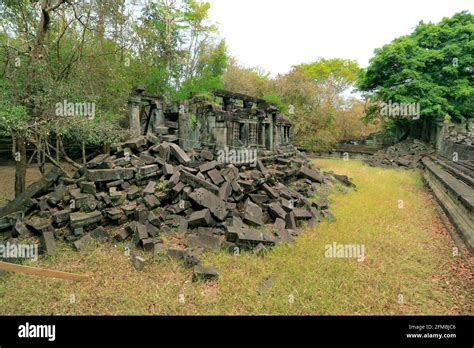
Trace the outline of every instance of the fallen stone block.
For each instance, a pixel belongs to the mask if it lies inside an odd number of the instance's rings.
[[[349,179],[348,176],[344,175],[333,174],[332,176],[337,180],[344,184],[345,185],[349,187],[355,187],[355,183],[354,185]]]
[[[249,194],[250,199],[255,203],[257,204],[261,204],[265,203],[269,201],[269,198],[267,194]]]
[[[155,195],[146,195],[143,199],[144,203],[148,209],[152,210],[160,205],[160,202]]]
[[[231,165],[230,165],[225,168],[221,170],[221,174],[226,182],[231,183],[231,182],[236,180],[239,176],[239,174],[238,170],[235,166]]]
[[[148,222],[149,222],[153,225],[157,227],[160,227],[161,223],[160,218],[159,216],[152,212],[149,212],[147,218]]]
[[[179,185],[181,176],[181,172],[179,171],[175,171],[173,175],[169,178],[167,186],[173,188],[178,185]]]
[[[214,160],[215,161],[206,162],[199,166],[199,171],[203,173],[204,173],[213,169],[217,166],[218,162]]]
[[[170,164],[166,163],[165,163],[163,167],[163,174],[169,176],[173,175],[175,171],[174,166]]]
[[[102,243],[104,243],[108,241],[109,240],[109,236],[108,234],[102,226],[98,226],[97,228],[90,232],[90,236],[94,239]]]
[[[132,235],[133,233],[134,232],[127,228],[122,228],[114,237],[114,239],[120,242],[122,242],[124,241]]]
[[[140,223],[136,223],[135,225],[134,232],[134,237],[137,243],[140,241],[149,237],[147,229],[145,225]]]
[[[179,162],[180,163],[184,165],[188,164],[191,160],[189,156],[176,144],[170,143],[169,145],[171,153]]]
[[[260,206],[259,206],[252,202],[248,199],[246,202],[243,220],[246,223],[253,226],[259,226],[263,225],[263,212]]]
[[[111,206],[113,205],[112,201],[107,193],[103,192],[100,192],[95,195],[96,199],[104,203],[106,207],[107,206]],[[75,206],[74,207],[75,209]]]
[[[105,213],[107,218],[113,221],[119,221],[122,217],[124,214],[122,210],[117,208],[110,208],[104,210]]]
[[[149,132],[146,134],[146,138],[148,142],[153,144],[155,145],[160,143],[160,142],[159,138],[152,133],[150,132]]]
[[[224,183],[224,179],[219,170],[215,169],[213,169],[209,171],[208,170],[207,174],[215,185],[220,185],[223,181]]]
[[[86,235],[85,235],[81,238],[77,240],[73,243],[74,247],[79,251],[82,250],[89,245],[91,245],[93,242],[93,238],[88,234]]]
[[[286,213],[279,203],[275,202],[274,202],[268,205],[268,211],[271,216],[275,219],[278,218],[285,219],[286,215]]]
[[[127,199],[129,200],[133,200],[137,199],[140,195],[140,192],[138,188],[132,188],[128,190],[127,195]]]
[[[87,213],[79,212],[71,213],[70,216],[71,227],[74,228],[82,227],[86,227],[92,225],[101,221],[102,217],[102,215],[100,211],[92,211],[94,212]]]
[[[94,169],[86,170],[86,176],[87,180],[97,182],[107,181],[122,180],[120,179],[127,180],[131,180],[134,176],[134,172],[132,168],[118,168],[114,169]]]
[[[322,183],[324,182],[323,177],[316,171],[309,168],[305,166],[302,166],[299,171],[298,174],[300,176],[305,177],[313,181],[313,182]]]
[[[290,212],[286,214],[286,218],[285,219],[286,223],[286,227],[289,229],[293,229],[294,231],[297,227],[294,212]]]
[[[169,248],[167,251],[167,255],[173,258],[180,260],[184,259],[185,253],[186,255],[186,250],[184,249],[173,248]]]
[[[138,150],[143,147],[147,145],[147,138],[144,136],[139,136],[128,140],[124,142],[123,146],[126,147],[127,147],[133,150]]]
[[[41,245],[44,252],[49,255],[53,254],[55,250],[54,232],[50,231],[47,231],[42,233]]]
[[[133,215],[136,222],[137,221],[143,224],[144,224],[148,217],[148,210],[145,206],[141,205],[140,204],[137,208],[136,206],[134,213],[133,211]]]
[[[83,181],[79,183],[79,186],[82,193],[92,194],[95,195],[96,193],[96,187],[94,182],[87,181]]]
[[[278,218],[275,220],[274,227],[274,232],[278,237],[279,241],[283,242],[287,242],[291,240],[291,236],[289,232],[285,229],[286,224],[285,220],[281,219],[282,218]]]
[[[265,177],[268,173],[268,172],[267,168],[266,168],[261,160],[258,160],[257,163],[257,168]]]
[[[190,251],[186,251],[184,254],[184,261],[185,265],[189,267],[193,267],[200,264],[200,261],[198,257],[191,252]]]
[[[267,184],[263,184],[262,187],[269,197],[273,199],[277,199],[279,196],[277,192]]]
[[[203,188],[199,188],[191,193],[189,196],[190,199],[199,205],[208,208],[215,217],[221,221],[224,221],[228,214],[225,202],[218,197],[214,194]]]
[[[140,180],[143,178],[145,178],[156,174],[159,169],[158,165],[156,164],[149,164],[151,165],[147,165],[139,167],[138,168],[137,175],[137,179]]]
[[[134,268],[138,271],[140,271],[144,269],[146,262],[146,261],[143,257],[136,255],[135,254],[132,258],[132,264]]]
[[[309,211],[303,208],[296,208],[293,210],[294,214],[295,220],[308,220],[312,218],[313,218],[313,214]]]
[[[217,236],[206,234],[190,234],[186,236],[186,243],[188,247],[197,248],[203,248],[203,249],[216,251],[221,248],[222,240]]]
[[[4,217],[0,218],[0,231],[8,230],[12,228],[18,220],[19,219],[21,219],[21,213],[13,213]]]
[[[120,179],[122,180],[117,180],[109,182],[106,183],[106,187],[109,188],[116,187],[124,185],[124,180]]]
[[[169,160],[170,154],[170,148],[169,143],[165,142],[162,142],[161,144],[153,146],[150,150],[157,153],[160,158],[166,162],[170,161]]]
[[[179,139],[177,135],[173,134],[166,134],[168,135],[163,135],[161,136],[162,140],[168,142],[172,143],[173,142],[177,142]]]
[[[193,274],[192,278],[193,282],[212,280],[214,280],[218,279],[218,273],[216,269],[212,267],[208,267],[201,265],[196,265],[193,270]]]
[[[189,218],[187,222],[189,227],[191,228],[195,228],[201,226],[211,226],[215,223],[214,222],[211,216],[210,211],[209,209],[204,209],[202,210],[193,212]]]
[[[53,225],[58,228],[65,226],[70,220],[71,209],[67,209],[65,210],[61,210],[56,212],[52,215]]]
[[[157,158],[154,157],[147,153],[142,152],[142,153],[139,154],[139,159],[147,165],[154,164],[158,163],[158,162]]]
[[[54,191],[47,196],[48,198],[48,202],[50,205],[55,207],[56,206],[62,201],[67,190],[65,186],[61,184],[62,185],[58,185]]]
[[[213,153],[211,151],[204,149],[205,150],[201,150],[200,155],[201,158],[206,161],[212,161],[214,157]]]
[[[84,228],[82,227],[78,227],[80,228],[76,228],[72,229],[73,235],[76,236],[82,236],[84,233]]]
[[[186,171],[183,170],[181,173],[181,180],[185,183],[195,188],[204,188],[210,191],[215,194],[219,194],[219,187]]]
[[[147,231],[149,235],[149,236],[153,237],[157,237],[159,234],[159,228],[158,228],[150,223],[151,222],[146,221],[145,223],[146,229],[147,227]]]
[[[34,233],[40,235],[44,232],[50,231],[54,231],[54,227],[50,224],[48,219],[40,218],[33,218],[33,219],[26,221],[26,223],[27,227],[31,229]]]
[[[156,242],[155,238],[146,238],[141,240],[141,244],[144,250],[146,251],[150,251],[154,249],[154,246]]]
[[[221,200],[227,201],[232,192],[232,187],[229,182],[225,182],[220,186],[218,196]]]
[[[89,168],[93,168],[97,166],[99,164],[106,160],[109,156],[108,154],[101,154],[91,159],[88,163],[87,161],[86,167]]]
[[[274,245],[276,240],[274,236],[267,232],[261,231],[254,229],[248,229],[231,227],[227,227],[226,235],[227,241],[231,242],[235,242],[238,246],[254,246],[260,243],[267,245]]]
[[[44,198],[39,199],[38,204],[38,208],[39,206],[40,211],[49,211],[51,207],[49,205],[46,197],[42,197]]]
[[[28,229],[23,222],[19,221],[16,221],[15,225],[14,225],[12,233],[12,237],[16,238],[16,237],[28,235],[29,234],[29,230]]]
[[[284,198],[280,198],[281,205],[283,209],[287,212],[289,212],[293,210],[294,208],[294,201],[292,199],[288,200]]]

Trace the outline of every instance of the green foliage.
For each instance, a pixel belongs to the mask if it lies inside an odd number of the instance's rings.
[[[281,113],[288,113],[288,104],[283,101],[282,97],[275,92],[273,91],[269,91],[265,93],[264,93],[262,97],[262,99],[263,99],[268,102],[277,106]]]
[[[25,107],[22,105],[14,103],[13,100],[11,90],[7,88],[8,84],[5,80],[0,79],[0,135],[4,136],[9,135],[15,132],[18,133],[26,134],[28,130],[28,123],[30,119]]]
[[[461,12],[450,18],[445,18],[437,24],[420,22],[411,35],[399,37],[381,48],[375,50],[375,56],[371,59],[369,67],[360,75],[358,82],[358,89],[367,93],[368,100],[373,103],[386,102],[420,103],[420,113],[422,118],[429,117],[436,119],[443,119],[446,114],[459,121],[463,117],[472,117],[474,110],[474,88],[473,84],[474,48],[474,16],[467,12]],[[367,118],[378,117],[378,107],[373,104],[367,111]],[[407,121],[389,120],[396,127],[407,127]]]
[[[357,79],[361,69],[356,61],[339,58],[326,59],[324,58],[320,58],[312,63],[305,63],[294,66],[294,69],[300,69],[312,77],[318,83],[330,83],[335,89],[336,93],[341,93],[348,89]]]
[[[179,99],[179,100],[188,98],[192,92],[199,93],[205,93],[212,89],[223,88],[222,76],[227,65],[227,55],[225,43],[223,39],[216,47],[209,47],[208,52],[202,55],[199,59],[199,63],[195,74],[184,81],[175,95],[175,99]]]
[[[21,105],[13,105],[8,101],[2,100],[4,101],[0,101],[0,135],[10,135],[15,132],[18,133],[26,133],[28,129],[29,118],[25,108]]]
[[[191,92],[204,92],[212,88],[222,88],[222,75],[227,63],[227,54],[224,40],[216,40],[217,27],[208,19],[209,3],[192,0],[179,0],[175,2],[160,0],[145,7],[142,19],[143,23],[136,29],[140,35],[137,39],[142,41],[147,48],[146,52],[140,46],[141,56],[152,64],[146,82],[146,89],[151,92],[164,94],[174,99],[183,99],[189,97]]]

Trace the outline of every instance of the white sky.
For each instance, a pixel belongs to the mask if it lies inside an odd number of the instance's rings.
[[[444,17],[448,17],[459,11],[466,10],[474,13],[474,0],[317,0],[205,0],[211,3],[210,19],[218,23],[220,34],[226,41],[231,55],[235,56],[242,64],[251,67],[260,67],[274,75],[290,71],[292,65],[316,60],[318,57],[355,59],[362,67],[366,67],[374,49],[392,41],[396,37],[410,33],[420,20],[437,22]]]

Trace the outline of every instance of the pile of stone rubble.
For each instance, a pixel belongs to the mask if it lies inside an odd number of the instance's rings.
[[[387,148],[378,151],[369,159],[365,161],[373,166],[398,166],[408,168],[422,168],[423,166],[421,161],[424,156],[434,153],[435,151],[432,147],[416,139],[407,139]]]
[[[329,186],[338,182],[346,186],[354,186],[347,177],[321,171],[311,165],[305,155],[296,150],[269,156],[254,162],[229,164],[218,162],[210,150],[186,152],[174,143],[160,142],[153,136],[140,136],[112,148],[111,154],[98,155],[71,178],[56,167],[0,211],[0,228],[4,239],[33,234],[41,238],[44,253],[53,253],[56,240],[65,239],[79,251],[91,243],[111,241],[128,243],[131,249],[138,248],[182,259],[188,266],[194,266],[194,279],[218,277],[216,270],[202,265],[197,257],[200,251],[226,249],[233,253],[247,249],[261,255],[269,247],[281,242],[292,241],[298,234],[298,227],[304,224],[315,225],[323,218],[333,218],[328,209],[327,195]],[[146,260],[134,253],[132,259],[136,268],[141,268]],[[168,243],[167,235],[178,236],[178,243]]]
[[[459,131],[455,129],[452,129],[447,135],[444,139],[452,141],[453,143],[466,145],[473,146],[474,144],[474,133],[462,132]]]

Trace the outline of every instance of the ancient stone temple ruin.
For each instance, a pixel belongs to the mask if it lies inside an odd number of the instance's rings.
[[[288,118],[280,113],[276,106],[261,99],[242,94],[221,90],[212,90],[209,96],[195,95],[188,99],[180,102],[168,103],[161,96],[146,94],[143,88],[138,87],[134,89],[129,98],[130,118],[130,129],[136,136],[151,133],[163,141],[178,143],[183,150],[196,149],[253,149],[259,152],[283,152],[292,149],[293,127]]]

